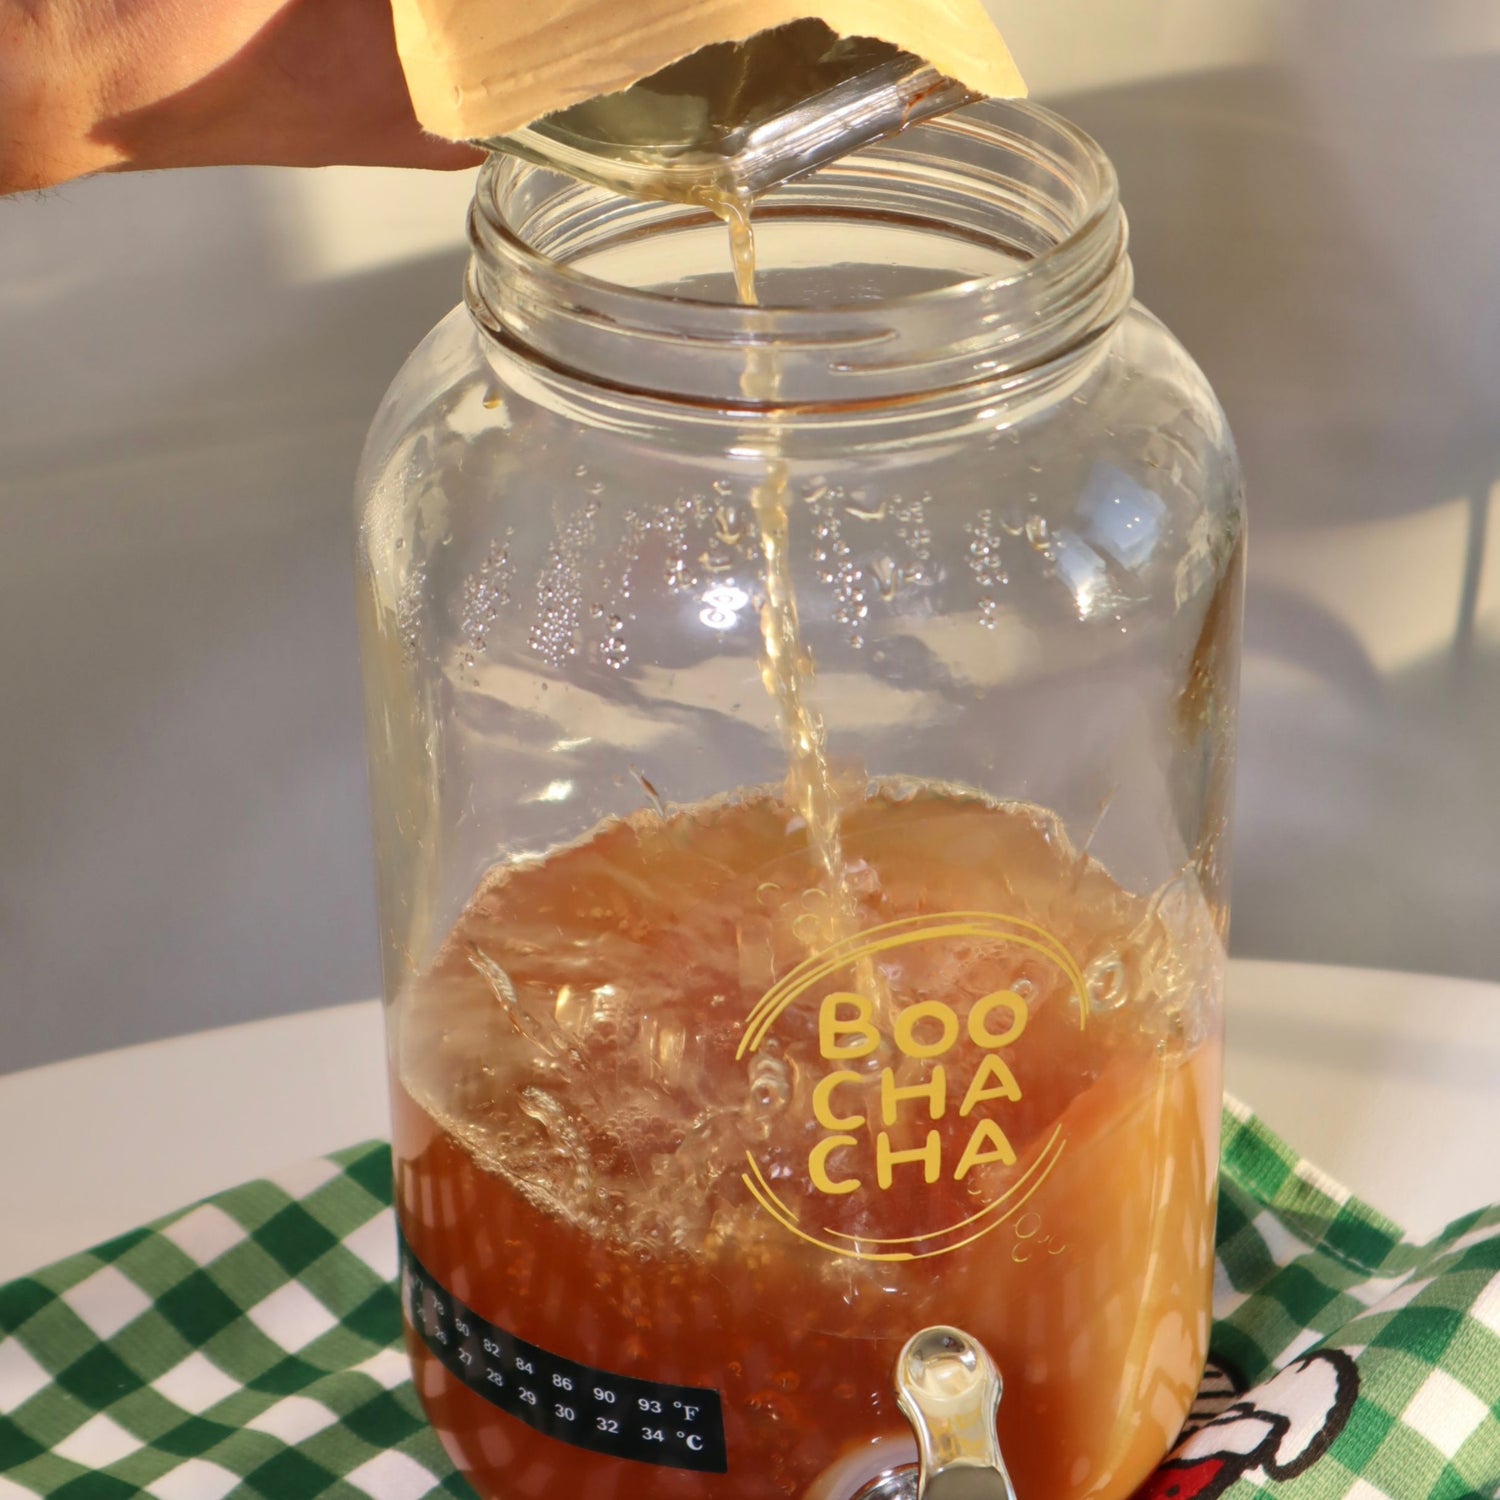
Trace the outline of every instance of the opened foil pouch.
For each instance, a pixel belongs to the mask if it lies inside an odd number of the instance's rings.
[[[1010,54],[979,0],[736,0],[711,0],[683,7],[660,0],[633,0],[603,8],[584,0],[543,0],[528,7],[498,6],[491,0],[393,0],[397,43],[418,118],[434,134],[479,142],[554,165],[630,194],[673,197],[757,192],[912,123],[983,96],[1016,97],[1026,90]]]

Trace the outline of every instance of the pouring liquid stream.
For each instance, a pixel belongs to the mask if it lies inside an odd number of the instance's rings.
[[[803,639],[791,568],[789,473],[774,418],[767,421],[764,453],[765,475],[752,489],[751,501],[764,563],[765,602],[760,613],[763,648],[762,683],[776,704],[788,756],[788,801],[806,821],[810,846],[824,878],[830,903],[830,919],[821,932],[809,932],[809,946],[836,943],[856,932],[860,922],[842,845],[839,798],[829,760],[826,727],[815,698],[815,663]],[[725,221],[737,293],[743,305],[758,306],[755,242],[749,194],[725,190],[709,197],[710,208]],[[741,388],[747,400],[772,405],[777,395],[779,376],[775,349],[768,346],[750,346]],[[870,961],[860,960],[860,978],[867,994],[879,994]]]

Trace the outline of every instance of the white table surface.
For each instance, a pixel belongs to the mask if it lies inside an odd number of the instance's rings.
[[[259,1174],[386,1133],[383,1027],[377,1002],[361,1002],[118,1050],[0,1077],[0,1140],[6,1147],[0,1203],[0,1282]],[[1467,1209],[1500,1200],[1500,985],[1408,974],[1258,961],[1233,961],[1230,966],[1227,1086],[1310,1159],[1421,1238]]]

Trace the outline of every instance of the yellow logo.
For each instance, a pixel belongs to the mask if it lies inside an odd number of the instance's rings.
[[[863,931],[803,960],[761,998],[750,1014],[736,1055],[740,1061],[759,1051],[789,1008],[816,998],[818,1077],[811,1091],[811,1111],[818,1133],[806,1157],[805,1178],[815,1198],[877,1211],[898,1183],[909,1199],[947,1183],[970,1189],[969,1176],[981,1167],[1017,1168],[1019,1159],[1006,1129],[1005,1111],[1025,1096],[1008,1052],[1026,1031],[1032,1011],[1021,987],[992,991],[962,1006],[929,997],[895,1008],[856,990],[823,987],[849,972],[874,974],[873,960],[919,945],[955,945],[955,953],[980,945],[1023,950],[1062,976],[1075,1001],[1081,1029],[1089,1013],[1083,976],[1063,944],[1036,924],[988,913],[958,912],[911,917]],[[984,1204],[954,1221],[950,1204],[946,1220],[901,1236],[850,1232],[807,1222],[772,1188],[774,1173],[749,1150],[743,1183],[764,1209],[790,1232],[830,1252],[866,1260],[903,1261],[945,1254],[972,1243],[1014,1217],[1048,1177],[1065,1147],[1060,1127],[1055,1127],[1016,1175],[1007,1177]],[[897,1064],[876,1070],[871,1061],[879,1053]],[[919,1145],[900,1145],[916,1137],[924,1116],[928,1126]]]

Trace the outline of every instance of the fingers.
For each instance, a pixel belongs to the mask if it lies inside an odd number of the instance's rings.
[[[129,103],[98,121],[90,134],[94,144],[114,158],[119,169],[241,164],[312,166],[347,164],[456,169],[476,165],[483,153],[424,133],[415,120],[397,55],[389,7],[385,0],[289,0],[221,55],[210,42],[195,61],[190,51],[203,37],[179,34],[170,64],[152,73],[149,57],[138,64],[136,85],[118,92]]]

